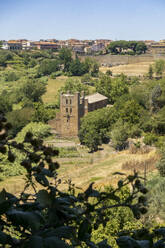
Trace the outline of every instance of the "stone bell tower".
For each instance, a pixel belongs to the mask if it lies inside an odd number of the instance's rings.
[[[81,98],[79,92],[74,93],[76,94],[71,94],[69,93],[65,94],[61,94],[60,99],[60,115],[59,132],[61,136],[77,136],[80,126],[80,118],[84,116],[84,94]]]

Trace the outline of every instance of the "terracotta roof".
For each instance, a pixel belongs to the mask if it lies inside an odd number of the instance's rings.
[[[39,45],[57,45],[57,43],[51,42],[33,42],[34,44]]]
[[[103,95],[102,95],[99,93],[94,93],[94,94],[86,96],[85,95],[85,99],[88,99],[88,102],[89,104],[92,103],[104,100],[109,99]]]
[[[8,44],[21,44],[21,42],[19,41],[10,40],[9,42],[8,40]]]

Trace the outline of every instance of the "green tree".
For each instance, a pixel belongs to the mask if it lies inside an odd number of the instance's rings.
[[[95,83],[96,91],[101,94],[107,97],[108,97],[109,102],[111,102],[111,88],[112,90],[111,81],[112,80],[109,76],[105,75],[102,75],[100,79],[96,80]]]
[[[12,59],[13,57],[13,53],[12,53],[8,51],[3,51],[5,50],[2,51],[1,49],[0,54],[0,66],[6,67],[7,63],[7,61]]]
[[[112,54],[120,54],[125,53],[123,54],[128,54],[131,52],[127,49],[131,49],[132,50],[132,54],[138,54],[145,53],[147,49],[147,48],[144,42],[132,41],[118,40],[120,41],[114,41],[109,44],[108,49]]]
[[[12,109],[12,107],[13,103],[11,99],[11,95],[5,91],[3,91],[0,95],[0,111],[1,113],[5,113],[11,111]]]
[[[119,120],[119,121],[115,123],[115,127],[112,129],[111,134],[110,134],[113,147],[117,150],[119,150],[119,151],[124,149],[127,148],[128,144],[127,140],[129,136],[128,133],[128,125],[123,123],[122,120]]]
[[[96,62],[94,62],[91,67],[90,69],[90,73],[92,77],[97,77],[99,72],[99,64]]]
[[[79,81],[81,80],[75,79],[68,79],[65,84],[65,86],[61,87],[59,91],[60,94],[60,92],[67,93],[69,91],[71,93],[80,92],[80,94],[83,90],[86,96],[87,95],[89,94],[89,86],[84,84]]]
[[[121,106],[118,106],[122,109],[119,110],[119,115],[123,122],[131,124],[136,124],[140,122],[141,116],[143,116],[143,110],[141,106],[134,100],[128,100],[124,105],[120,107]]]
[[[30,68],[32,68],[36,66],[37,65],[37,61],[34,59],[30,59],[28,66]]]
[[[84,74],[81,78],[81,83],[85,84],[92,85],[94,84],[92,79],[89,73]]]
[[[112,76],[112,71],[111,70],[107,70],[106,73],[106,75],[111,76]]]
[[[52,60],[48,59],[44,59],[41,63],[38,69],[39,74],[44,75],[42,76],[46,75],[50,75],[53,72],[59,71],[60,67],[59,65],[59,61],[58,60],[50,59]]]
[[[150,107],[152,112],[154,112],[158,111],[158,110],[160,107],[159,98],[162,94],[162,90],[160,86],[161,85],[157,85],[152,89],[150,99]]]
[[[155,114],[153,120],[154,118],[154,129],[153,127],[154,131],[158,134],[160,134],[164,135],[165,133],[165,107],[162,108]]]
[[[79,134],[79,138],[81,143],[87,146],[90,150],[91,151],[95,151],[99,148],[97,147],[103,143],[106,143],[109,139],[108,132],[111,128],[111,126],[115,123],[117,116],[116,118],[116,113],[113,108],[102,108],[104,109],[99,109],[95,111],[90,112],[85,116],[81,119],[81,124]]]
[[[47,123],[48,121],[49,120],[55,118],[56,112],[56,110],[51,108],[50,108],[42,103],[41,102],[37,102],[35,103],[34,104],[34,111],[32,117],[32,121],[36,122],[40,122]]]
[[[122,76],[115,79],[112,79],[111,84],[110,98],[110,102],[113,103],[115,103],[119,97],[121,97],[123,95],[128,93],[127,79],[126,81]]]
[[[25,104],[29,102],[41,102],[41,97],[46,91],[46,86],[45,82],[41,81],[42,80],[32,79],[27,79],[22,85],[19,90],[19,94],[22,96],[22,100]]]
[[[34,111],[32,108],[26,107],[19,110],[14,110],[6,114],[7,120],[11,123],[12,127],[9,132],[10,137],[12,138],[16,136],[19,131],[31,121],[32,117],[32,115]]]
[[[95,81],[95,83],[96,91],[105,96],[108,97],[109,103],[113,104],[117,99],[123,95],[128,93],[128,83],[126,78],[121,75],[120,77],[116,78],[111,78],[107,75],[103,74],[99,79]]]
[[[59,52],[59,56],[60,62],[62,65],[63,63],[64,69],[63,68],[64,72],[68,72],[69,70],[70,65],[72,61],[72,55],[71,50],[70,50],[66,48],[62,48]]]
[[[165,151],[163,148],[161,152],[161,157],[158,163],[157,164],[157,168],[160,174],[160,176],[165,177]]]
[[[141,54],[146,52],[147,48],[147,47],[144,42],[138,42],[135,48],[137,54]]]
[[[81,144],[85,145],[89,148],[90,152],[93,152],[98,150],[98,146],[102,144],[102,141],[98,131],[96,127],[90,124],[87,130],[84,129],[84,125],[83,124],[79,132],[79,137]]]
[[[151,79],[153,78],[153,72],[154,74],[152,65],[150,65],[148,71],[147,76],[150,80]]]
[[[80,76],[88,72],[88,68],[86,67],[85,63],[81,62],[83,63],[80,62],[79,58],[77,58],[71,62],[70,65],[69,70],[73,76]]]
[[[104,239],[106,238],[109,244],[114,248],[118,248],[118,246],[116,242],[117,236],[117,234],[122,232],[136,230],[141,229],[143,226],[141,222],[141,220],[135,220],[132,211],[126,208],[117,208],[113,209],[107,209],[106,212],[107,223],[104,227],[104,223],[97,228],[97,224],[93,227],[97,229],[93,231],[92,236],[92,240],[95,241],[100,242]],[[130,192],[128,188],[129,187],[126,187],[121,189],[121,191],[117,193],[117,196],[124,200],[125,199],[129,196]],[[104,202],[104,206],[117,203],[118,202],[114,199],[115,200],[107,200]],[[105,191],[110,193],[114,190],[112,186],[107,186],[106,188],[105,186]]]
[[[18,80],[18,77],[14,71],[9,72],[11,71],[9,71],[5,76],[5,81],[14,81]]]
[[[154,70],[157,76],[163,77],[162,76],[162,75],[165,70],[165,61],[161,59],[157,60],[156,59],[154,66]]]

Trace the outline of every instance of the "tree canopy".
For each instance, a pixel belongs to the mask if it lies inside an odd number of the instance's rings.
[[[26,170],[26,181],[24,190],[17,196],[7,192],[4,188],[0,193],[0,218],[1,222],[0,239],[1,246],[16,247],[43,247],[47,248],[62,247],[67,248],[72,247],[111,248],[106,239],[100,241],[92,240],[92,232],[98,229],[101,225],[105,226],[109,220],[107,217],[107,210],[121,207],[131,210],[135,218],[139,219],[141,215],[147,212],[145,205],[146,200],[143,195],[147,193],[147,189],[143,185],[137,173],[135,173],[118,182],[117,188],[108,190],[100,191],[93,188],[92,182],[85,191],[76,192],[76,188],[69,179],[68,182],[68,190],[64,191],[60,189],[61,179],[57,177],[57,171],[60,165],[51,158],[58,155],[58,151],[50,147],[46,147],[41,139],[35,138],[32,132],[29,131],[25,134],[23,142],[9,141],[7,132],[11,127],[4,117],[1,114],[0,118],[1,130],[4,130],[0,134],[0,154],[7,154],[7,159],[13,164],[15,160],[15,156],[13,149],[19,150],[25,157],[20,165]],[[130,237],[122,236],[117,239],[117,244],[122,248],[124,244],[138,244],[138,241]],[[120,196],[120,191],[129,184],[133,185],[125,197]],[[26,193],[30,186],[34,192]],[[37,185],[43,188],[37,189]],[[145,241],[147,246],[149,241]],[[138,246],[145,248],[144,243],[143,246]]]
[[[145,53],[147,49],[147,47],[144,42],[138,41],[130,41],[121,40],[117,41],[114,41],[109,44],[108,49],[111,52],[109,53],[116,54],[131,54],[129,55],[140,54]]]

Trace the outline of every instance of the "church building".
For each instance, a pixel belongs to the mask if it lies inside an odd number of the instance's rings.
[[[60,99],[60,111],[61,112],[57,113],[56,118],[50,121],[49,123],[56,132],[57,133],[61,136],[65,137],[70,136],[77,136],[80,128],[80,119],[89,112],[96,110],[100,108],[106,107],[106,106],[108,102],[108,98],[98,93],[96,93],[91,95],[85,96],[83,92],[82,96],[81,97],[79,92],[78,92],[74,94],[66,93],[68,94],[61,94]]]

